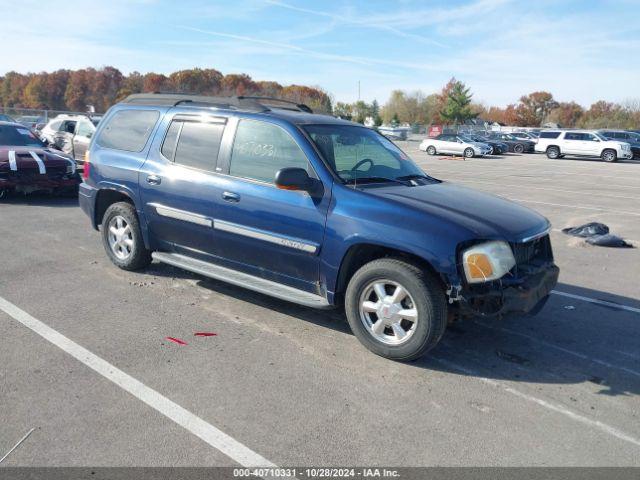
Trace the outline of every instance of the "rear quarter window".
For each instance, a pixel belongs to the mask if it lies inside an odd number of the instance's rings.
[[[540,134],[540,138],[544,138],[553,139],[558,138],[560,134],[560,132],[541,132]]]
[[[100,134],[97,142],[101,147],[133,152],[138,152],[142,151],[148,140],[159,117],[160,113],[155,110],[120,110],[113,115],[107,122]]]

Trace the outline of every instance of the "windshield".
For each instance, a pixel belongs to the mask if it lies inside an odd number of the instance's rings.
[[[44,146],[44,144],[41,140],[37,138],[35,134],[26,128],[17,127],[12,125],[0,125],[0,146],[15,146],[38,147]]]
[[[303,128],[309,135],[328,164],[346,184],[368,179],[384,181],[385,180],[394,181],[414,176],[425,177],[424,172],[401,150],[385,137],[368,128],[346,125],[308,125]]]
[[[604,136],[601,134],[597,132],[592,133],[600,140],[603,141],[607,141],[608,139]]]

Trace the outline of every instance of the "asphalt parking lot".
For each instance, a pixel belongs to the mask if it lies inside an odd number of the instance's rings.
[[[506,197],[542,212],[553,224],[552,240],[561,275],[556,291],[538,316],[462,322],[448,329],[441,344],[425,358],[405,365],[373,356],[358,343],[338,311],[323,312],[296,306],[156,263],[142,273],[121,272],[108,261],[101,244],[75,200],[36,196],[0,201],[0,295],[1,363],[0,378],[0,458],[33,427],[34,431],[2,464],[10,466],[234,466],[252,454],[280,466],[458,466],[640,466],[640,250],[590,247],[558,230],[590,221],[605,222],[614,232],[640,247],[640,162],[603,163],[598,161],[564,159],[552,161],[541,155],[507,155],[462,161],[426,156],[413,141],[399,143],[430,175]],[[9,303],[51,329],[36,332],[6,313]],[[182,338],[187,346],[166,341],[167,336]],[[193,336],[202,331],[217,334],[209,337]]]

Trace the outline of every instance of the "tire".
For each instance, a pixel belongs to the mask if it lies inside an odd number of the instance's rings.
[[[489,155],[494,155],[494,148],[493,146],[489,146],[490,150],[488,154]]]
[[[611,149],[606,149],[602,152],[601,157],[601,159],[606,162],[608,163],[612,163],[617,161],[618,160],[616,151]]]
[[[399,259],[385,258],[367,263],[354,274],[347,287],[345,301],[345,309],[348,321],[354,334],[363,345],[372,352],[383,357],[400,361],[408,361],[417,359],[436,346],[443,335],[447,324],[447,313],[445,293],[438,279],[431,273]],[[399,302],[393,303],[392,297],[399,285],[407,293]],[[383,285],[384,298],[387,302],[380,302],[379,284]],[[414,321],[399,313],[403,311],[409,313]],[[397,327],[402,330],[405,336],[399,335]],[[380,322],[381,329],[373,327]]]
[[[560,149],[556,146],[551,146],[547,148],[546,153],[547,157],[550,159],[554,159],[561,158]]]
[[[117,202],[108,207],[103,217],[101,230],[103,243],[106,252],[112,262],[121,269],[131,271],[140,269],[149,265],[151,261],[151,252],[146,249],[140,228],[139,221],[134,206],[126,202]]]
[[[432,145],[426,149],[427,154],[432,155],[432,156],[436,154],[436,150],[434,146]]]
[[[525,148],[523,144],[521,144],[517,143],[519,144],[514,145],[514,152],[520,154],[524,153]]]
[[[469,147],[464,150],[464,157],[469,158],[473,158],[475,155],[474,149]]]

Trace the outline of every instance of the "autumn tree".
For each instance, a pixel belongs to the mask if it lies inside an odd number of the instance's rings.
[[[575,102],[560,102],[556,107],[549,112],[545,119],[545,122],[555,123],[563,127],[571,128],[575,127],[584,113],[584,108]]]
[[[517,107],[518,121],[519,125],[524,126],[536,127],[541,126],[544,120],[551,111],[558,106],[551,93],[543,91],[539,91],[525,95],[520,98],[520,102]]]

